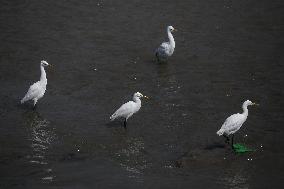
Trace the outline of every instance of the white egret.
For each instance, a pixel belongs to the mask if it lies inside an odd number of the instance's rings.
[[[217,135],[221,136],[221,135],[225,137],[227,142],[229,142],[229,135],[232,135],[232,140],[231,145],[233,149],[234,135],[241,127],[246,120],[248,116],[248,106],[251,105],[259,105],[248,100],[247,100],[242,104],[243,113],[239,114],[241,113],[234,114],[227,118],[218,132],[217,130]]]
[[[22,104],[27,101],[32,100],[33,100],[34,109],[36,106],[37,101],[43,97],[46,90],[47,81],[46,74],[44,67],[50,66],[49,65],[46,61],[42,60],[40,64],[41,73],[40,80],[35,83],[32,85],[30,87],[28,91],[24,97],[21,101],[21,105]]]
[[[143,98],[148,98],[147,96],[143,96],[140,92],[135,92],[133,96],[133,101],[130,101],[124,104],[117,110],[115,112],[110,118],[111,121],[115,120],[116,118],[120,118],[120,117],[124,118],[124,127],[126,128],[128,118],[130,118],[134,113],[138,112],[141,107],[141,102],[140,98],[145,97]]]
[[[172,32],[177,31],[173,26],[168,26],[167,29],[167,33],[169,40],[168,42],[164,42],[156,49],[155,54],[157,58],[158,61],[163,60],[171,56],[172,56],[173,53],[175,48],[175,42],[174,38],[172,34]]]

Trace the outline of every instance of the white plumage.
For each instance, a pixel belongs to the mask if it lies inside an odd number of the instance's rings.
[[[241,113],[234,114],[227,118],[220,129],[220,130],[217,131],[217,135],[226,137],[227,141],[229,141],[229,135],[233,135],[234,137],[234,133],[236,133],[241,127],[246,120],[248,116],[248,108],[246,108],[250,105],[257,105],[256,103],[252,103],[250,100],[246,100],[243,104],[242,106],[243,110],[243,113],[239,114]],[[233,136],[232,138],[232,146],[233,144]]]
[[[141,106],[141,102],[140,98],[145,97],[143,98],[148,98],[147,96],[143,96],[140,92],[136,92],[133,96],[133,101],[130,101],[124,104],[117,110],[113,114],[110,118],[111,121],[116,120],[114,119],[119,118],[121,117],[125,119],[124,122],[124,127],[126,128],[127,121],[132,115],[140,110]]]
[[[47,82],[46,73],[44,67],[49,66],[49,65],[46,61],[42,60],[40,65],[41,73],[40,80],[35,83],[32,85],[30,87],[28,91],[21,101],[22,104],[27,101],[32,100],[35,108],[37,101],[43,97],[45,93],[46,89]]]
[[[224,134],[225,133],[227,135],[233,134],[240,129],[240,128],[247,118],[247,116],[239,113],[232,115],[226,119],[221,128],[217,133],[220,136]]]
[[[156,49],[155,54],[158,60],[159,61],[164,60],[169,57],[172,56],[173,53],[175,48],[175,42],[174,38],[172,34],[173,31],[178,31],[176,30],[171,26],[168,26],[167,29],[167,33],[169,40],[168,42],[164,42]]]

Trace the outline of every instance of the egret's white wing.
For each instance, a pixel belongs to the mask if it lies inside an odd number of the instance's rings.
[[[22,103],[26,101],[30,100],[38,96],[40,92],[39,88],[40,90],[40,87],[39,82],[37,82],[32,85],[30,87],[24,98],[21,100],[21,104]]]
[[[128,117],[126,116],[133,113],[135,108],[135,103],[132,101],[130,101],[124,104],[117,110],[116,111],[111,117],[110,119],[113,120],[119,117]]]
[[[237,113],[239,114],[234,114],[227,118],[223,124],[221,128],[221,130],[225,130],[223,131],[227,134],[235,133],[242,125],[245,120],[245,117],[241,114]]]
[[[166,56],[168,53],[170,49],[170,45],[169,42],[163,42],[158,48],[156,51],[156,53],[157,53],[161,56]]]
[[[163,42],[160,46],[159,48],[166,50],[167,50],[171,47],[170,46],[169,42]]]

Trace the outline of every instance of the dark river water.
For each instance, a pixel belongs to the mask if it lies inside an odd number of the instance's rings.
[[[283,11],[284,5],[283,0],[208,0],[204,1],[190,0],[10,0],[1,0],[0,7],[0,188],[48,188],[76,189],[103,188],[233,188],[239,189],[252,188],[281,188],[284,184],[284,167],[283,84],[284,78],[283,59]],[[217,137],[216,132],[228,116],[241,111],[242,102],[247,99],[260,103],[260,107],[249,107],[248,120],[236,135],[235,141],[243,143],[256,151],[244,154],[235,154],[225,143],[223,137]],[[40,78],[39,64],[42,59],[47,60],[54,67],[47,70],[48,82],[46,94],[38,103],[38,108],[33,112],[31,103],[20,105],[20,101],[31,84]],[[148,96],[149,100],[142,99],[142,109],[129,119],[127,131],[122,126],[122,120],[109,123],[109,117],[122,103],[131,100],[133,93],[138,91]],[[166,25],[172,25],[180,31],[174,33],[176,45],[175,53],[166,64],[158,64],[155,59],[154,51],[162,41],[166,40]]]

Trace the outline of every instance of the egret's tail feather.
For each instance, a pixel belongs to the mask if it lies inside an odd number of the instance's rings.
[[[20,103],[21,101],[21,105],[22,104],[27,101],[26,97],[22,98],[24,99],[21,99]]]
[[[217,131],[217,135],[222,136],[224,134],[224,130],[223,129],[219,129],[221,130]]]
[[[115,112],[110,118],[111,121],[115,120],[117,116],[117,114]]]

